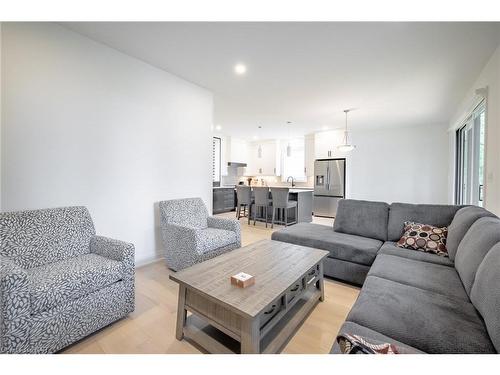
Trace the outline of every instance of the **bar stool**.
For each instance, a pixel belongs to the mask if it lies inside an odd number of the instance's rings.
[[[269,197],[269,187],[254,187],[254,201],[253,205],[255,206],[253,210],[253,214],[254,226],[256,222],[257,209],[262,208],[264,212],[266,227],[267,229],[268,219],[268,207],[272,206],[272,201]]]
[[[275,209],[281,210],[283,214],[284,220],[279,223],[286,225],[285,227],[290,224],[294,224],[297,223],[298,216],[298,212],[297,201],[289,201],[289,188],[271,188],[272,201],[273,205],[272,212],[272,223],[271,228],[275,227],[274,226],[275,218]],[[295,208],[295,221],[288,223],[288,209]]]
[[[253,202],[252,195],[251,187],[249,186],[237,185],[236,188],[237,197],[236,216],[238,220],[242,217],[248,216],[248,222],[250,222],[250,216],[251,206]],[[241,215],[241,207],[243,207],[243,215]]]

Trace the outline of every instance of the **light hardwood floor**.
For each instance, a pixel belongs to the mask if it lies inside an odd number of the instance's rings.
[[[96,333],[65,349],[62,353],[149,353],[194,354],[201,352],[186,340],[178,341],[175,337],[175,329],[178,285],[169,279],[170,272],[162,260],[136,269],[136,309],[130,316],[102,329]],[[315,354],[328,353],[340,327],[358,295],[359,289],[355,287],[327,279],[325,279],[325,302],[319,303],[284,349],[282,353],[297,354]],[[240,219],[242,230],[242,246],[261,240],[270,238],[272,232],[281,228],[275,224],[275,229],[265,228],[264,223],[257,222],[256,226],[248,225],[246,219]],[[315,218],[314,222],[331,225],[331,219]],[[226,213],[219,216],[234,217],[234,213]]]

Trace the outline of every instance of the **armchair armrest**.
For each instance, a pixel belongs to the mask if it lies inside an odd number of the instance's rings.
[[[29,281],[27,272],[12,261],[8,257],[0,256],[0,353],[26,353],[30,351],[29,341],[30,319],[30,304]]]
[[[208,227],[212,228],[228,230],[229,231],[235,232],[237,239],[238,244],[241,246],[241,229],[239,221],[234,219],[230,219],[211,216],[207,218]]]
[[[135,249],[133,244],[101,236],[94,235],[96,236],[91,237],[90,244],[90,249],[91,253],[97,254],[105,257],[111,259],[125,263],[126,273],[133,276],[135,267]]]
[[[96,235],[91,238],[90,245],[90,249],[92,253],[96,254],[115,260],[120,261],[124,261],[131,258],[133,261],[135,253],[135,249],[133,244],[118,240]]]
[[[200,245],[199,242],[198,229],[187,226],[182,226],[177,224],[167,223],[162,223],[161,233],[163,238],[165,258],[169,267],[176,271],[188,267],[196,262],[196,256],[193,254],[199,254]]]

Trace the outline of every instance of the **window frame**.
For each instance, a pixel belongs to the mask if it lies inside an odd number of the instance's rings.
[[[485,183],[486,149],[487,105],[486,99],[483,99],[471,110],[455,131],[455,194],[454,203],[459,205],[466,204],[475,204],[484,206],[486,191],[484,188]],[[479,178],[480,166],[481,132],[481,116],[484,112],[483,153],[483,180],[481,184]],[[466,182],[469,188],[464,192]],[[467,168],[464,167],[466,162],[468,164]],[[464,177],[465,172],[467,173]]]

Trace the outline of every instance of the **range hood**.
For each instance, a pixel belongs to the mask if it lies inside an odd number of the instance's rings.
[[[236,162],[228,162],[228,166],[231,167],[237,167],[235,168],[242,167],[247,167],[247,164],[246,163]]]

